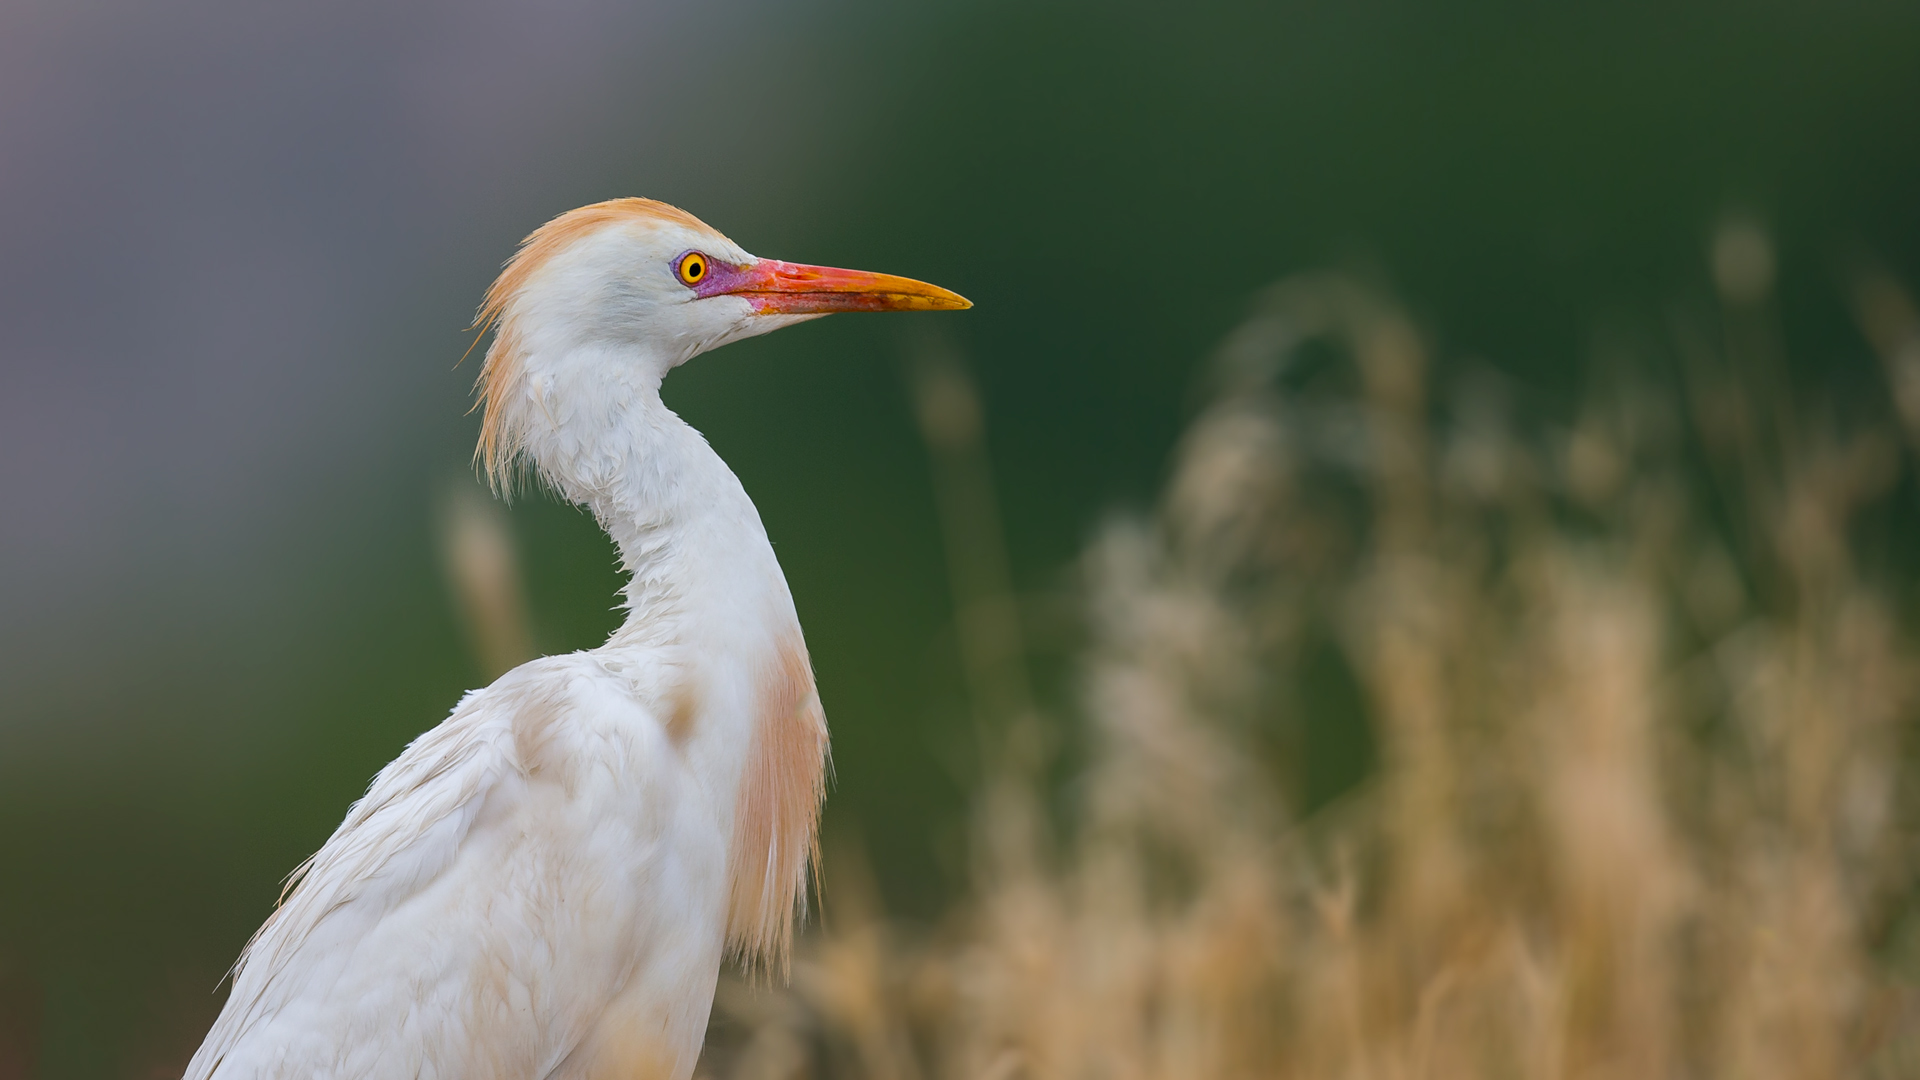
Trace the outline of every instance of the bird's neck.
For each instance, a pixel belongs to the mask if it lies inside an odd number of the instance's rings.
[[[759,516],[736,478],[700,434],[667,407],[660,397],[658,368],[642,363],[609,363],[601,357],[584,369],[612,373],[591,387],[567,387],[566,395],[551,394],[531,412],[526,448],[542,473],[566,498],[589,509],[616,544],[629,582],[623,591],[629,615],[615,642],[662,643],[683,637],[696,590],[772,558]],[[587,403],[562,412],[551,403],[558,400]]]

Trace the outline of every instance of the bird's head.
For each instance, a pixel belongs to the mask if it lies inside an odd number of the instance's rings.
[[[655,200],[628,198],[593,204],[558,216],[529,235],[485,295],[477,325],[495,331],[476,386],[484,416],[478,456],[497,483],[526,444],[533,426],[564,427],[569,419],[591,417],[623,390],[656,387],[669,369],[723,344],[836,312],[954,310],[972,306],[963,296],[905,277],[760,259],[690,214]]]

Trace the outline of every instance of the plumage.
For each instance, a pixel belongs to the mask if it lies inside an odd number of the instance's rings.
[[[828,734],[794,604],[759,517],[742,486],[700,435],[660,403],[659,384],[671,368],[718,345],[838,310],[962,308],[965,300],[918,281],[760,261],[683,211],[637,198],[586,206],[536,230],[489,291],[480,317],[495,333],[482,370],[480,462],[499,484],[523,461],[560,495],[590,508],[620,548],[627,618],[603,647],[525,663],[464,700],[385,768],[321,850],[305,864],[237,964],[230,999],[186,1072],[190,1080],[278,1077],[688,1077],[697,1057],[723,956],[783,973],[822,798]]]

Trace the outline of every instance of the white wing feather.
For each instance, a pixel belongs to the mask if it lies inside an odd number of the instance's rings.
[[[230,1000],[186,1072],[186,1080],[205,1080],[252,1025],[275,1012],[294,987],[279,977],[325,916],[358,899],[368,905],[363,916],[374,920],[446,867],[455,855],[487,791],[513,767],[510,726],[504,717],[471,707],[479,694],[469,694],[444,723],[421,735],[379,773],[323,847],[291,874],[281,905],[249,943],[235,967]]]
[[[295,875],[287,896],[242,955],[228,1003],[186,1072],[186,1080],[296,1076],[370,1077],[575,1076],[610,1060],[656,1060],[665,1075],[685,1075],[698,1048],[724,933],[717,914],[724,885],[724,835],[651,711],[588,653],[534,661],[464,699],[446,721],[417,739],[381,773],[321,850]],[[656,1032],[635,1044],[631,1032]]]

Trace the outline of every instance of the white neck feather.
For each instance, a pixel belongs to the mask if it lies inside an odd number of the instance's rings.
[[[658,389],[666,366],[624,349],[588,346],[574,349],[562,360],[534,365],[518,402],[517,433],[528,459],[564,498],[588,508],[617,545],[629,581],[624,590],[630,615],[620,637],[644,630],[644,638],[675,637],[684,613],[681,590],[700,575],[690,573],[688,544],[698,544],[703,561],[733,557],[754,558],[752,548],[768,544],[758,516],[736,478],[702,436],[664,405]]]

